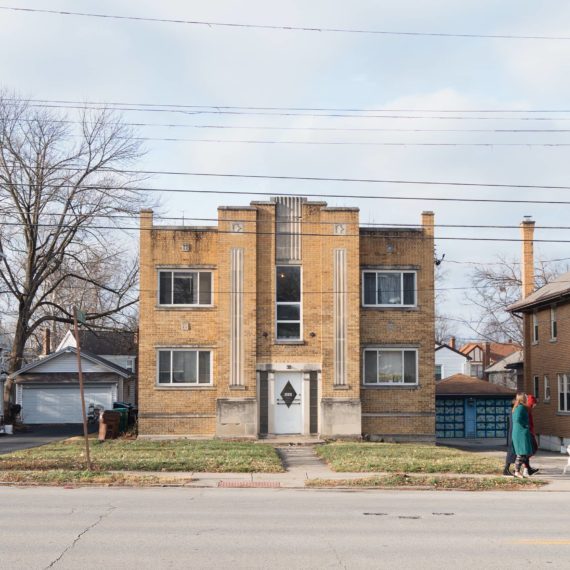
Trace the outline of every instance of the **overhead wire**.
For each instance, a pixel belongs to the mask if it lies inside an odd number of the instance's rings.
[[[410,31],[398,31],[358,28],[348,28],[324,26],[305,26],[283,25],[228,22],[173,18],[164,18],[100,13],[82,12],[62,10],[16,7],[3,5],[0,10],[28,13],[36,13],[91,18],[143,22],[178,24],[197,26],[210,28],[219,27],[293,32],[297,31],[304,32],[355,34],[387,36],[428,37],[476,39],[538,40],[555,41],[565,41],[570,40],[570,36],[552,35],[494,34],[471,33],[432,32]]]

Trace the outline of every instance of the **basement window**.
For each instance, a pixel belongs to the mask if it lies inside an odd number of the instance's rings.
[[[212,352],[208,350],[198,350],[173,349],[169,350],[157,350],[157,383],[161,385],[212,385]]]
[[[159,305],[190,306],[212,306],[212,271],[199,271],[177,270],[175,271],[159,271]]]

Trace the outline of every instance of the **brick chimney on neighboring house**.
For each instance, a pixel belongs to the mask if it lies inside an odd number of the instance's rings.
[[[42,356],[46,356],[50,354],[51,352],[51,333],[50,329],[46,327],[44,330],[44,333],[42,343]]]
[[[522,280],[521,297],[525,298],[535,291],[534,257],[534,237],[535,223],[530,216],[525,216],[520,225],[522,241],[521,280]],[[531,393],[531,323],[532,315],[524,314],[523,319],[524,373],[524,381],[525,391]]]
[[[449,344],[450,348],[455,349],[456,349],[456,337],[452,336],[449,340]]]

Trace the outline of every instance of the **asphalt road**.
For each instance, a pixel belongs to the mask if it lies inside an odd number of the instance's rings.
[[[570,564],[570,493],[541,492],[507,493],[332,491],[260,489],[113,489],[0,488],[0,510],[3,522],[0,532],[0,569],[82,569],[259,568],[411,568],[415,570],[430,568],[568,568]]]

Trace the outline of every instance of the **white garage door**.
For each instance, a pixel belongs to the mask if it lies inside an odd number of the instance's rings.
[[[78,386],[71,387],[67,386],[63,387],[55,385],[47,385],[45,386],[24,386],[22,394],[22,412],[23,422],[29,424],[74,423],[82,423],[82,417],[80,395]],[[91,403],[112,410],[112,404],[116,399],[116,385],[95,386],[87,385],[84,390],[85,396],[86,411]]]

